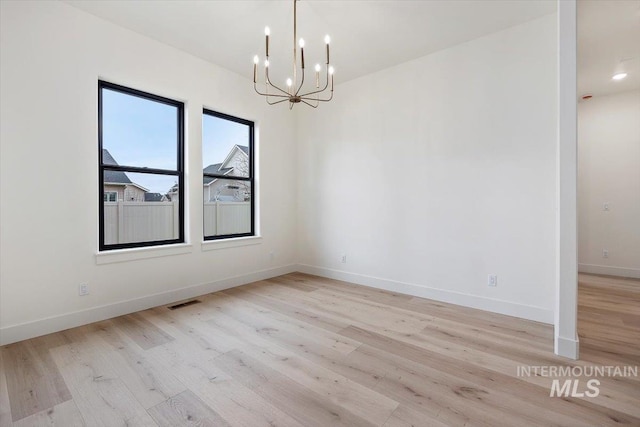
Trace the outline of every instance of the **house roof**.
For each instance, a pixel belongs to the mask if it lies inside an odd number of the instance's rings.
[[[210,165],[203,169],[203,173],[214,174],[218,174],[225,175],[232,171],[234,167],[222,167],[232,156],[233,152],[237,149],[241,150],[244,154],[248,156],[249,152],[248,146],[242,146],[236,144],[230,151],[226,158],[224,162]],[[219,178],[203,176],[203,184],[207,185]]]
[[[234,168],[221,168],[222,164],[223,163],[219,163],[217,164],[213,164],[206,167],[203,171],[204,173],[217,174],[225,174],[232,170]],[[204,176],[203,179],[203,184],[209,184],[215,180],[216,180],[216,178]]]
[[[163,195],[159,193],[150,193],[148,192],[144,194],[144,201],[147,202],[158,202],[162,201]]]
[[[139,188],[145,192],[149,191],[144,187],[131,181],[125,172],[119,171],[108,170],[104,170],[104,184],[126,185],[130,184]],[[119,165],[107,149],[103,149],[103,163],[106,165]]]
[[[249,153],[248,148],[247,146],[243,146],[236,144],[235,144],[233,148],[229,151],[228,155],[222,163],[222,165],[224,165],[232,159],[236,150],[240,150],[244,155],[248,157]]]
[[[124,172],[120,171],[104,170],[104,183],[121,184],[132,184],[132,182]],[[103,164],[108,165],[119,165],[111,155],[107,149],[103,149],[102,152],[103,160]]]

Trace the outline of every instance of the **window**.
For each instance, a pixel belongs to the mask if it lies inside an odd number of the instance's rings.
[[[254,199],[253,195],[254,183],[254,122],[204,109],[203,114],[203,132],[202,136],[203,158],[203,201],[204,239],[208,240],[255,235],[254,218]]]
[[[105,191],[104,194],[104,202],[117,202],[117,194],[119,194],[115,191]]]
[[[184,242],[184,177],[183,151],[184,131],[184,104],[180,102],[99,80],[98,96],[99,132],[99,192],[101,196],[99,211],[99,247],[101,251],[115,249],[158,245]]]

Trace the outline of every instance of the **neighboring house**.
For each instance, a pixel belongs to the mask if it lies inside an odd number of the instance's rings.
[[[204,176],[203,179],[204,200],[209,202],[220,201],[249,201],[252,193],[247,181],[229,181]],[[215,164],[207,166],[204,170],[205,173],[214,173],[231,177],[235,176],[249,176],[249,154],[247,146],[235,145],[222,163]]]
[[[163,201],[179,201],[178,197],[179,193],[178,189],[178,185],[177,183],[173,185],[163,197]]]
[[[104,201],[112,202],[123,201],[129,201],[142,202],[146,201],[146,194],[155,194],[149,193],[147,189],[131,181],[125,172],[119,171],[104,170]],[[111,155],[108,150],[103,149],[103,163],[109,165],[119,165]]]
[[[159,193],[149,193],[149,192],[144,194],[144,201],[147,202],[160,202],[165,201],[165,199],[163,195]]]
[[[203,171],[204,173],[217,174],[228,176],[230,180],[203,176],[203,190],[205,202],[226,201],[249,201],[251,197],[251,190],[248,182],[232,180],[234,176],[249,176],[249,154],[247,146],[234,145],[223,162],[207,166]],[[177,200],[178,196],[178,185],[174,184],[165,196],[166,200]]]

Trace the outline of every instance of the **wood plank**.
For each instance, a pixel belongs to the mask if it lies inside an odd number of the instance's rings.
[[[151,408],[148,412],[160,427],[184,427],[197,426],[206,427],[229,426],[229,424],[218,414],[209,407],[193,393],[187,390]]]
[[[303,278],[298,278],[293,275],[287,275],[285,276],[281,276],[277,281],[278,284],[292,288],[297,290],[306,292],[310,292],[314,291],[318,289],[318,287],[311,284]]]
[[[530,365],[582,367],[640,365],[640,281],[580,274],[578,323],[581,340],[581,361],[570,361],[553,355],[553,328],[549,325],[299,273],[295,273],[199,297],[202,303],[171,311],[161,307],[0,348],[0,425],[10,427],[32,425],[226,425],[242,426],[361,425],[412,426],[477,425],[483,426],[540,425],[640,425],[640,377],[602,378],[598,398],[549,397],[551,377],[518,377],[516,368]]]
[[[291,304],[284,300],[271,296],[263,289],[262,285],[259,281],[256,286],[252,287],[251,285],[225,290],[229,294],[243,299],[304,322],[329,331],[336,332],[349,325],[347,322],[320,314],[309,311],[296,304]]]
[[[305,426],[371,426],[376,424],[369,423],[311,390],[280,374],[253,358],[239,351],[234,350],[216,358],[214,363],[238,381],[250,388],[269,401],[280,407]]]
[[[259,331],[276,333],[280,335],[300,337],[308,336],[313,338],[314,343],[342,354],[348,354],[357,348],[360,343],[333,332],[318,328],[305,322],[300,322],[274,311],[235,297],[221,291],[213,301],[216,312],[221,312],[253,326]]]
[[[266,292],[273,297],[291,300],[305,309],[316,314],[342,320],[349,324],[353,324],[364,327],[383,328],[391,329],[403,333],[410,333],[419,331],[427,325],[427,320],[412,312],[402,312],[394,307],[388,306],[381,309],[367,301],[359,301],[355,303],[338,297],[320,294],[319,291],[306,293],[297,291],[271,283]]]
[[[51,357],[47,347],[38,347],[35,340],[28,340],[2,347],[4,368],[13,422],[47,409],[71,399],[71,395],[60,372]]]
[[[194,313],[190,312],[191,307],[180,309],[179,315],[162,307],[152,310],[147,310],[141,314],[151,323],[174,336],[176,341],[179,341],[180,345],[190,349],[195,352],[202,350],[208,353],[219,355],[233,349],[230,344],[209,333],[203,329],[204,324],[201,321],[199,312]]]
[[[67,427],[82,427],[86,425],[83,418],[74,401],[70,400],[55,406],[54,407],[37,413],[13,423],[13,427],[46,427],[50,426]]]
[[[580,274],[578,292],[578,333],[580,337],[580,354],[582,359],[602,364],[640,365],[640,316],[638,310],[640,306],[640,280],[629,278]],[[640,378],[615,378],[621,384],[635,381],[636,387],[640,388]]]
[[[138,313],[134,313],[134,314],[123,316],[113,319],[114,324],[120,328],[124,332],[143,349],[147,350],[156,346],[164,344],[174,339],[174,338],[145,319]]]
[[[11,409],[9,399],[6,377],[5,373],[6,371],[3,360],[3,352],[0,348],[0,426],[7,427],[11,427],[12,425]]]
[[[412,409],[407,405],[401,403],[399,406],[384,424],[384,427],[418,427],[422,426],[437,427],[448,427],[451,425],[444,423],[433,417],[429,417],[425,412]]]
[[[322,288],[336,289],[344,298],[355,297],[363,300],[376,302],[419,313],[450,320],[485,330],[493,330],[497,331],[504,329],[508,330],[508,335],[513,336],[515,331],[526,340],[540,339],[547,345],[552,336],[552,328],[542,323],[528,321],[509,316],[496,316],[492,313],[481,310],[396,293],[369,287],[351,284],[337,280],[321,278],[300,273],[293,273],[294,277],[306,278],[308,282]]]
[[[188,388],[192,392],[208,406],[231,424],[235,426],[296,426],[301,425],[280,409],[274,406],[250,389],[242,385],[216,366],[213,361],[219,354],[208,350],[185,347],[181,341],[177,340],[149,350],[147,356],[162,364],[166,371],[170,372],[181,380]]]
[[[462,362],[481,364],[492,371],[512,376],[517,370],[519,366],[528,365],[535,365],[536,359],[532,357],[529,363],[524,363],[514,358],[503,357],[475,349],[472,352],[466,344],[460,344],[441,339],[433,338],[423,334],[399,334],[394,331],[385,330],[381,333],[398,341],[413,345],[420,349],[431,349],[438,353],[455,359]],[[612,388],[610,382],[603,378],[601,387],[603,391],[599,397],[601,405],[610,409],[630,414],[634,417],[640,417],[640,408],[637,404],[640,394],[640,389],[633,387],[625,387],[626,382]],[[548,362],[540,359],[541,365],[572,366],[586,366],[584,362],[567,360],[554,355],[549,355]],[[552,377],[533,376],[521,378],[525,381],[539,385],[549,390],[553,381]],[[557,377],[562,381],[570,378]]]
[[[256,331],[254,326],[247,325],[234,318],[219,315],[207,322],[230,336],[240,336],[247,344],[241,347],[242,352],[259,360],[263,364],[303,386],[308,388],[325,397],[333,404],[339,405],[363,419],[374,423],[387,418],[397,405],[397,403],[381,394],[348,379],[332,370],[311,362],[303,356],[298,355],[278,345],[274,345],[270,339],[262,337]]]
[[[358,285],[343,281],[315,276],[302,273],[292,273],[283,277],[283,279],[290,277],[321,289],[332,289],[337,290],[347,295],[351,295],[359,298],[371,300],[384,303],[388,305],[400,304],[405,303],[411,300],[414,296],[389,291],[375,288]]]
[[[98,351],[101,351],[108,360],[113,371],[123,382],[145,409],[152,407],[186,390],[185,386],[176,379],[171,373],[164,370],[156,363],[145,355],[132,340],[124,334],[110,321],[105,321],[94,325],[90,328],[90,332],[101,339],[95,341]]]
[[[88,426],[131,425],[133,420],[142,425],[156,425],[144,409],[113,370],[108,358],[95,343],[96,336],[86,333],[86,327],[64,332],[73,339],[71,343],[52,349],[51,354],[59,369],[62,376],[70,391],[74,401]]]
[[[589,410],[588,402],[577,399],[549,399],[549,388],[546,384],[541,385],[528,383],[525,379],[515,377],[516,371],[505,373],[493,370],[482,360],[470,360],[462,362],[445,354],[427,350],[421,347],[403,342],[383,335],[357,328],[351,327],[344,331],[353,338],[361,340],[364,344],[357,351],[367,352],[378,358],[380,362],[388,365],[388,371],[393,372],[399,367],[405,367],[409,372],[420,373],[427,378],[434,375],[430,367],[460,379],[454,382],[444,380],[444,384],[453,384],[462,381],[469,381],[478,386],[494,390],[503,390],[523,401],[532,401],[547,411],[560,414],[567,413],[578,419],[582,419],[586,422],[596,419],[606,423],[611,421],[610,416],[633,423],[639,420],[635,417],[627,416],[625,412],[600,408],[596,411]],[[387,381],[381,381],[375,390],[386,390],[383,385]],[[388,372],[382,380],[386,380],[390,376]],[[508,401],[508,396],[504,394],[503,398]],[[395,387],[402,391],[403,386]],[[400,398],[395,393],[393,397]]]

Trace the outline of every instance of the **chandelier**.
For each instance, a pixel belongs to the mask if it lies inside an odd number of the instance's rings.
[[[297,25],[296,6],[297,0],[293,0],[293,9],[294,13],[293,26],[293,76],[286,80],[286,90],[272,83],[269,76],[269,43],[270,31],[269,27],[265,27],[265,49],[264,72],[264,93],[258,89],[258,65],[260,60],[257,54],[254,58],[253,79],[255,91],[260,95],[264,96],[269,106],[289,101],[289,109],[292,109],[294,105],[301,102],[316,109],[321,102],[329,102],[333,96],[333,78],[334,70],[330,63],[330,51],[329,46],[330,38],[327,34],[324,40],[326,47],[326,60],[324,85],[321,89],[321,80],[320,75],[322,68],[320,64],[315,64],[315,89],[306,92],[302,90],[305,82],[305,64],[304,49],[305,43],[302,37],[296,44],[297,34]],[[300,70],[298,68],[297,57],[297,46],[300,50]],[[300,81],[298,85],[298,75],[300,71]],[[327,90],[331,86],[327,97]]]

